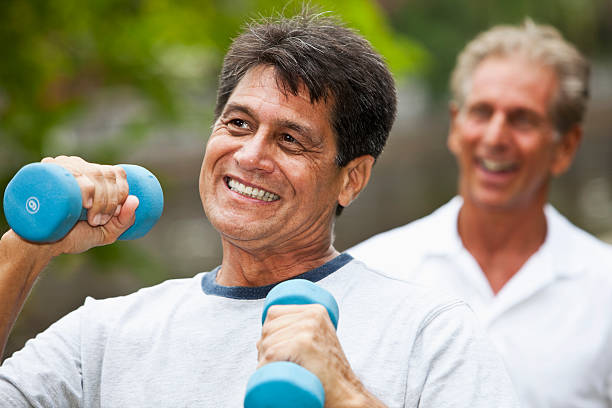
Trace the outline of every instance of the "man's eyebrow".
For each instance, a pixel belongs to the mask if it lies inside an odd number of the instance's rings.
[[[250,116],[254,116],[252,111],[246,106],[234,103],[228,103],[223,111],[221,116],[224,116],[235,111],[241,112],[246,114]]]
[[[311,127],[307,125],[302,125],[290,120],[281,120],[276,123],[281,127],[288,128],[298,133],[304,137],[308,139],[309,142],[314,143],[315,141],[313,137],[314,133]]]

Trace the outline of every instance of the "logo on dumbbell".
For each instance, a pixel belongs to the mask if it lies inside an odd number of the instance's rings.
[[[31,214],[35,214],[39,211],[40,207],[40,205],[39,200],[35,196],[28,198],[26,202],[26,211]]]

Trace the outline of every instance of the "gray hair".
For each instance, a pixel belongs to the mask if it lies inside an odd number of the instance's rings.
[[[548,111],[556,129],[562,136],[574,126],[581,123],[583,119],[589,94],[589,63],[575,47],[564,39],[557,29],[551,26],[535,24],[531,19],[526,19],[521,26],[500,25],[483,32],[465,46],[459,55],[451,77],[451,89],[454,101],[461,108],[469,92],[471,78],[478,65],[485,59],[492,56],[507,56],[519,54],[532,61],[549,66],[556,72],[559,84]]]

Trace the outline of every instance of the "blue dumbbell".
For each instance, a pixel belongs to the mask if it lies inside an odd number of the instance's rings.
[[[295,363],[289,362],[272,362],[258,369],[250,378],[248,382],[244,403],[244,408],[284,408],[289,407],[312,408],[323,408],[325,399],[324,389],[319,379],[309,371]],[[308,304],[322,304],[327,310],[331,321],[336,329],[339,316],[338,306],[333,296],[327,291],[309,281],[301,279],[295,279],[280,283],[271,290],[266,298],[264,309],[262,315],[262,324],[265,320],[268,308],[273,305]]]
[[[21,237],[32,242],[55,242],[65,236],[79,220],[87,220],[87,210],[83,208],[80,188],[75,178],[69,171],[58,165],[49,163],[32,163],[21,168],[9,183],[5,191],[3,203],[5,216],[10,227]],[[136,239],[143,236],[150,230],[160,217],[163,209],[163,193],[159,182],[153,174],[144,168],[136,165],[122,164],[121,167],[126,171],[129,193],[139,198],[139,205],[136,211],[136,222],[118,238],[124,240]]]

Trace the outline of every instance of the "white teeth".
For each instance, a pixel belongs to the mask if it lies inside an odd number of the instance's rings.
[[[495,172],[504,171],[508,170],[514,167],[515,166],[514,162],[508,161],[497,161],[485,159],[482,159],[481,162],[484,168],[487,170]]]
[[[268,192],[264,190],[245,185],[230,178],[228,185],[232,191],[234,191],[242,195],[258,199],[265,201],[277,201],[280,197],[274,193]]]

